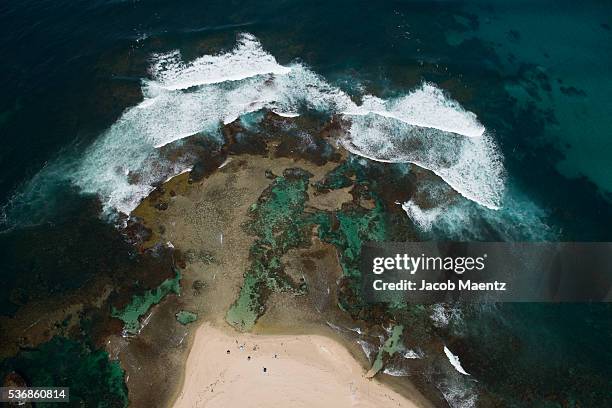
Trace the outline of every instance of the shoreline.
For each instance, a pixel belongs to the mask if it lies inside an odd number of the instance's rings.
[[[228,151],[237,150],[215,166],[207,170],[201,180],[186,173],[170,178],[136,208],[133,214],[149,232],[143,248],[165,243],[180,252],[184,263],[181,267],[181,294],[166,305],[156,305],[173,313],[156,314],[140,335],[143,344],[111,342],[108,349],[122,350],[129,358],[124,368],[130,379],[130,400],[135,403],[150,404],[162,397],[168,406],[182,399],[193,375],[189,372],[195,355],[207,354],[207,340],[202,347],[202,327],[215,327],[217,342],[224,337],[252,339],[263,344],[283,338],[295,340],[316,355],[318,344],[325,343],[343,357],[337,361],[320,361],[315,369],[307,364],[312,359],[299,352],[286,361],[298,382],[286,387],[299,390],[300,378],[309,378],[317,386],[337,380],[346,370],[333,369],[334,365],[351,366],[353,375],[347,381],[374,388],[378,395],[390,395],[403,404],[387,405],[383,399],[367,406],[410,406],[431,407],[435,403],[409,379],[384,376],[371,380],[364,377],[372,363],[356,340],[358,336],[376,346],[384,334],[382,326],[366,327],[337,306],[344,274],[335,245],[320,239],[311,228],[303,230],[308,241],[294,243],[279,256],[283,266],[282,276],[296,288],[301,282],[310,288],[305,294],[289,290],[270,291],[265,298],[265,313],[255,315],[254,324],[236,332],[227,314],[240,297],[245,280],[245,271],[250,271],[253,260],[250,255],[257,238],[247,227],[257,221],[253,210],[268,203],[278,180],[291,180],[286,188],[300,212],[327,214],[335,220],[335,213],[353,209],[368,213],[375,207],[374,202],[361,194],[354,185],[337,188],[316,187],[346,160],[342,153],[320,162],[298,156],[293,150],[287,158],[276,153],[292,148],[273,141],[267,143],[268,154],[255,154],[246,140],[237,145],[232,143],[235,124],[227,129]],[[144,351],[167,342],[170,332],[172,340],[162,353],[165,357],[163,367],[150,361]],[[196,313],[198,322],[190,325],[177,325],[173,315],[177,309]],[[240,319],[258,309],[250,304],[248,309],[240,310]],[[152,385],[151,375],[156,372],[165,380]],[[305,174],[308,179],[303,191],[296,187]],[[172,375],[168,373],[168,360],[173,362]],[[268,119],[270,127],[279,119],[272,117]],[[243,368],[230,365],[238,375]],[[212,374],[210,383],[214,383],[218,375]],[[330,402],[331,406],[346,406],[341,404]],[[279,392],[271,391],[269,396],[273,397]],[[272,212],[271,217],[282,217]],[[140,371],[146,365],[150,370]]]
[[[263,406],[270,407],[302,406],[413,407],[423,406],[420,395],[403,395],[377,379],[366,379],[366,370],[342,343],[324,334],[264,334],[240,333],[227,326],[220,328],[208,322],[204,322],[195,330],[179,386],[172,400],[174,408],[191,407]]]

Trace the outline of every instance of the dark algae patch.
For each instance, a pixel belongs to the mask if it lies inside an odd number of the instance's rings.
[[[50,341],[30,350],[21,351],[17,356],[4,360],[0,366],[2,378],[14,371],[23,378],[28,386],[47,386],[70,387],[70,402],[65,406],[76,407],[118,408],[128,406],[127,388],[124,382],[124,372],[118,361],[110,361],[107,352],[100,350],[93,350],[81,343],[63,337],[54,337]],[[36,407],[56,407],[57,403],[37,403]]]

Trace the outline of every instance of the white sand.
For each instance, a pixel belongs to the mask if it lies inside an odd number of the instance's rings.
[[[397,407],[417,407],[414,403],[374,379],[366,379],[362,368],[359,364],[342,345],[326,337],[314,335],[262,335],[244,334],[215,328],[205,323],[197,331],[192,349],[188,358],[183,387],[174,407],[240,408],[259,407],[273,408],[314,407],[370,407],[374,408]]]

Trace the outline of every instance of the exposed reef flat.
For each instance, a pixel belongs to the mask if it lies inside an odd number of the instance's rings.
[[[181,376],[195,330],[201,324],[260,334],[292,334],[325,336],[345,346],[361,368],[424,407],[441,396],[422,377],[394,378],[385,373],[407,373],[403,356],[414,345],[442,349],[428,330],[430,311],[426,308],[403,308],[392,311],[385,306],[368,304],[361,298],[358,262],[363,241],[415,239],[412,224],[399,203],[417,199],[415,185],[422,178],[437,178],[432,173],[409,165],[372,162],[348,153],[334,143],[348,125],[335,117],[317,116],[284,117],[263,111],[223,126],[221,140],[196,135],[159,148],[162,158],[187,165],[191,169],[158,185],[122,223],[120,243],[108,239],[108,264],[82,288],[45,302],[27,300],[19,312],[29,316],[42,315],[45,319],[6,318],[2,340],[9,355],[42,345],[58,336],[81,339],[87,343],[87,354],[103,348],[105,358],[119,362],[119,375],[124,379],[132,406],[170,405],[180,388]],[[114,253],[119,250],[130,252],[130,265],[113,265]],[[409,363],[418,372],[424,372],[425,360]],[[82,264],[70,265],[77,278]],[[427,396],[427,401],[411,384],[415,383]],[[41,238],[52,247],[53,235]],[[136,183],[142,175],[134,173],[129,176]],[[28,338],[19,337],[28,326]],[[71,257],[86,263],[88,257]],[[92,238],[91,247],[101,245]],[[45,313],[31,312],[44,307]]]
[[[275,334],[323,335],[345,346],[365,372],[372,365],[357,342],[360,333],[366,333],[374,347],[382,346],[387,336],[382,326],[394,325],[392,319],[381,310],[364,305],[359,299],[356,263],[362,241],[383,239],[395,231],[410,234],[403,211],[395,202],[398,198],[392,189],[370,190],[365,180],[370,176],[356,158],[334,147],[331,134],[341,126],[332,119],[318,118],[283,118],[268,112],[257,130],[246,129],[240,121],[224,126],[224,144],[215,153],[216,168],[195,165],[201,170],[176,176],[157,188],[132,214],[151,233],[143,248],[159,244],[173,247],[184,261],[181,280],[181,295],[158,306],[137,338],[149,337],[148,344],[164,343],[169,329],[158,315],[173,306],[173,315],[184,309],[197,314],[199,324],[209,324],[226,331],[230,328],[264,335]],[[124,366],[129,377],[130,401],[148,402],[160,394],[149,369],[141,370],[146,361]],[[171,362],[185,359],[193,332],[181,339],[181,344],[162,352]],[[398,390],[425,407],[428,403],[407,380],[393,384]],[[122,353],[133,354],[130,344],[118,339],[110,344],[120,358]],[[312,143],[294,143],[295,133],[299,129],[302,139],[306,133]],[[179,380],[165,377],[165,381],[180,390]],[[379,172],[392,171],[388,165],[376,164]],[[407,176],[398,171],[394,180]],[[391,222],[396,217],[405,224]]]

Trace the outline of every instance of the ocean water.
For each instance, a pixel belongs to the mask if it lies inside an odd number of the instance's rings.
[[[409,163],[432,170],[441,179],[421,187],[418,198],[401,204],[424,239],[609,241],[612,234],[610,111],[610,6],[598,0],[579,4],[560,0],[548,2],[441,2],[435,1],[379,2],[246,2],[92,1],[27,1],[0,5],[0,67],[3,74],[0,101],[0,244],[20,239],[26,245],[43,230],[56,227],[68,237],[75,229],[64,227],[94,216],[112,224],[119,213],[129,213],[154,184],[191,167],[189,157],[180,162],[165,160],[158,148],[194,134],[219,139],[219,125],[264,108],[289,116],[311,111],[340,115],[352,123],[342,144],[353,153],[378,161]],[[612,341],[612,326],[607,305],[524,305],[470,311],[463,316],[461,332],[448,332],[462,346],[458,353],[462,366],[503,399],[519,405],[515,393],[541,394],[564,388],[557,401],[586,401],[581,407],[600,401],[605,396],[582,382],[568,383],[567,377],[592,378],[595,384],[607,385],[612,358],[604,346]],[[10,287],[2,292],[3,314],[15,311]],[[12,256],[8,267],[0,269],[9,275],[21,261]],[[500,327],[513,342],[503,342],[493,330]],[[91,198],[100,200],[100,208],[92,212]],[[576,333],[580,333],[580,347],[571,347]],[[472,396],[464,395],[456,401],[475,402]],[[48,275],[61,276],[62,270],[47,270]],[[495,363],[483,361],[484,349]],[[18,286],[18,278],[5,280]],[[524,378],[540,379],[529,384]],[[554,347],[536,347],[545,342]]]
[[[217,137],[220,123],[227,124],[246,114],[265,109],[287,116],[299,115],[303,110],[339,115],[352,121],[349,133],[341,143],[352,152],[378,161],[413,163],[433,171],[462,196],[486,208],[499,209],[504,188],[503,166],[495,143],[473,113],[466,111],[434,85],[426,83],[400,97],[384,99],[367,94],[360,95],[361,103],[353,102],[349,95],[301,63],[280,65],[272,55],[265,51],[257,38],[250,33],[239,33],[233,50],[215,55],[206,55],[185,63],[179,51],[153,55],[149,68],[150,79],[143,79],[141,84],[142,102],[125,110],[116,121],[79,155],[53,159],[12,198],[14,208],[9,208],[7,216],[9,224],[24,203],[39,202],[49,196],[49,184],[72,185],[84,194],[91,194],[101,198],[105,214],[121,213],[129,214],[145,196],[153,190],[153,185],[190,168],[189,162],[163,160],[158,151],[164,146],[196,134]],[[418,149],[405,147],[419,145]]]

